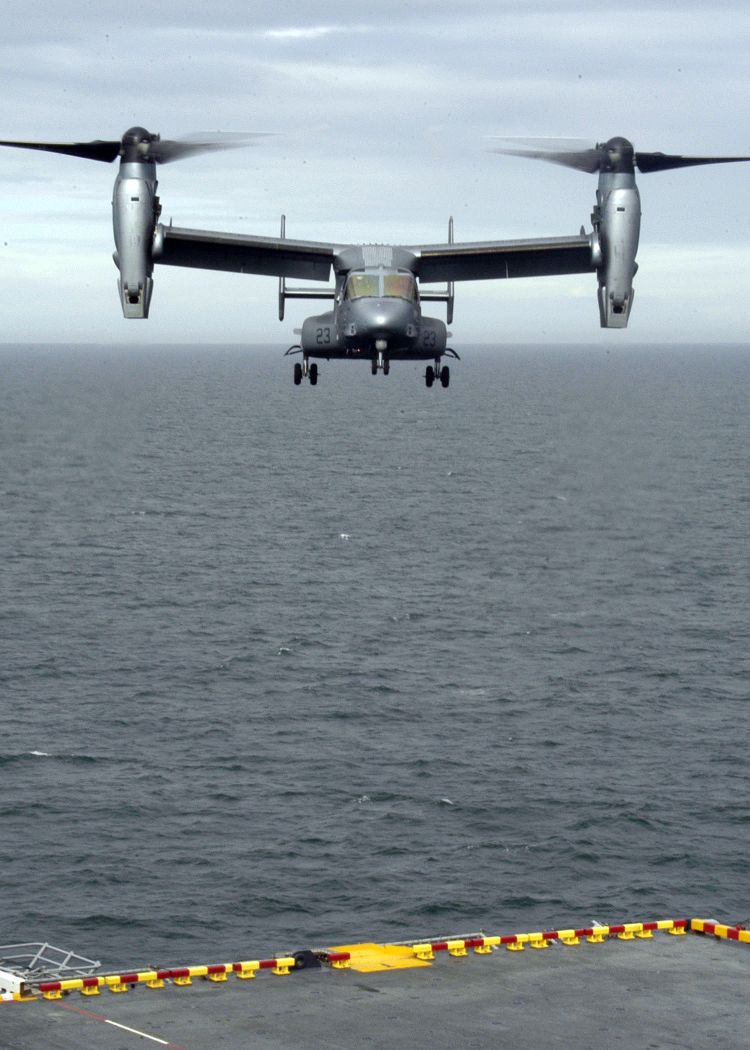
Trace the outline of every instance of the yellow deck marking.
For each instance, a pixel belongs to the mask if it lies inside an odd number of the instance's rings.
[[[374,943],[363,943],[333,947],[327,950],[334,952],[349,952],[351,956],[351,969],[363,973],[368,973],[389,970],[429,966],[431,963],[415,958],[411,946],[393,945],[385,945]]]

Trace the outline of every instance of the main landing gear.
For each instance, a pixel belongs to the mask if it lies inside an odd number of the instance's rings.
[[[308,378],[312,386],[316,385],[318,380],[318,367],[316,362],[308,363],[308,359],[305,357],[302,362],[295,362],[293,373],[294,385],[300,385],[304,376]]]
[[[440,367],[438,359],[433,366],[428,364],[425,374],[425,383],[428,388],[432,387],[437,378],[443,387],[448,388],[450,381],[450,368],[446,365]]]

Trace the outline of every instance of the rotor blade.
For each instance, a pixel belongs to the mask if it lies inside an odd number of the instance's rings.
[[[140,159],[152,160],[158,163],[167,163],[196,154],[244,147],[263,137],[262,133],[241,133],[200,133],[185,136],[177,140],[161,140],[155,137],[152,142],[139,144]],[[105,162],[112,162],[123,152],[123,141],[96,140],[86,143],[46,143],[0,140],[0,146],[37,150],[75,156]]]
[[[712,157],[694,157],[665,154],[661,152],[637,152],[634,157],[632,146],[626,139],[613,138],[594,147],[587,148],[575,140],[515,139],[521,145],[509,145],[493,150],[500,153],[534,159],[539,159],[585,172],[594,173],[598,171],[632,171],[633,160],[641,172],[646,173],[684,167],[713,164],[750,161],[750,156]]]
[[[641,172],[646,173],[692,166],[750,161],[750,156],[722,157],[689,157],[678,155],[669,155],[659,152],[644,153],[639,151],[636,154],[636,164]]]
[[[509,149],[515,149],[519,148],[537,150],[543,150],[547,152],[571,152],[583,151],[593,147],[594,143],[589,139],[569,137],[551,136],[505,136],[493,135],[487,137]]]
[[[148,158],[162,164],[168,163],[197,154],[240,148],[254,144],[256,140],[266,136],[262,133],[238,133],[202,133],[173,140],[155,140],[148,150]]]
[[[492,151],[502,154],[542,160],[589,173],[593,173],[599,170],[601,155],[600,150],[592,148],[574,150],[566,149],[535,149],[497,148]]]
[[[97,140],[86,143],[38,143],[0,140],[0,146],[44,151],[68,155],[105,162],[111,162],[119,155],[121,147],[121,141],[109,141]]]

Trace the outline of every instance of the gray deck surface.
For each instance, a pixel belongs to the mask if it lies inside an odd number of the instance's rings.
[[[674,937],[660,932],[651,940],[549,948],[512,953],[500,948],[488,956],[449,957],[442,952],[429,967],[362,974],[351,970],[302,970],[281,978],[265,972],[249,982],[231,979],[218,985],[196,979],[191,987],[151,990],[139,987],[122,996],[103,991],[97,997],[84,997],[75,991],[61,1000],[0,1004],[0,1049],[9,1050],[117,1050],[162,1045],[183,1050],[280,1050],[286,1048],[408,1047],[434,1050],[482,1047],[531,1048],[565,1047],[590,1048],[739,1048],[750,1044],[750,953],[746,946],[693,935]]]

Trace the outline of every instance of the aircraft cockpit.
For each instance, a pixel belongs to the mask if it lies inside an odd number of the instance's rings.
[[[417,301],[417,287],[414,275],[408,272],[387,273],[367,272],[351,272],[347,281],[344,298],[349,300],[363,298],[397,298],[413,302]]]

